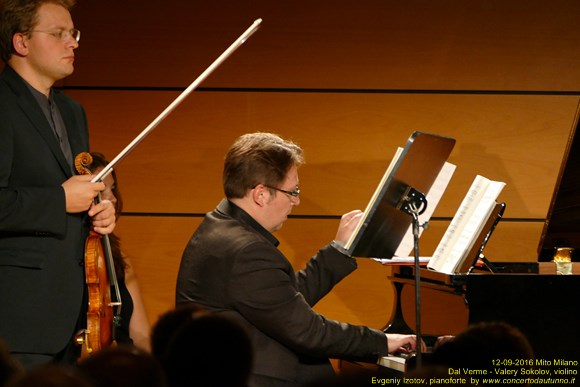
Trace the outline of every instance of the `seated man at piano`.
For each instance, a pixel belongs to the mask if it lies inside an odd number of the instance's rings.
[[[249,386],[299,386],[331,376],[334,372],[328,358],[344,358],[376,361],[379,357],[401,351],[412,351],[416,349],[416,336],[411,334],[385,333],[380,330],[329,320],[311,308],[338,283],[357,268],[356,260],[344,254],[337,246],[347,241],[360,219],[362,213],[356,209],[342,216],[334,241],[321,248],[302,270],[295,272],[290,262],[277,248],[279,242],[272,234],[281,228],[295,205],[300,205],[298,169],[303,163],[303,150],[296,144],[269,133],[254,133],[240,136],[227,152],[223,172],[223,182],[225,197],[212,212],[208,213],[186,247],[181,260],[176,289],[176,304],[196,303],[209,310],[228,316],[243,326],[251,337],[255,354]]]

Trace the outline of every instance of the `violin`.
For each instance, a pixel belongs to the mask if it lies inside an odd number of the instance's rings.
[[[101,235],[91,229],[85,243],[85,254],[84,258],[85,272],[85,280],[88,292],[87,326],[76,335],[76,344],[82,347],[81,352],[81,359],[85,358],[94,352],[115,344],[115,327],[119,325],[122,302],[115,270],[110,241],[108,235]],[[88,175],[92,174],[89,167],[92,163],[92,156],[85,151],[75,157],[75,167],[78,173]],[[101,202],[100,193],[95,200],[96,203]],[[111,288],[115,289],[113,302],[111,295]]]

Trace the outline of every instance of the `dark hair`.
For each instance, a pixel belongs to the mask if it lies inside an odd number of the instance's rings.
[[[249,378],[253,362],[253,347],[247,332],[238,323],[227,317],[212,313],[197,316],[184,324],[175,332],[168,345],[162,363],[167,376],[168,384],[173,387],[197,386],[202,387],[245,387]],[[224,361],[224,356],[235,361]]]
[[[117,217],[119,217],[122,211],[123,207],[123,203],[121,193],[118,187],[117,176],[114,168],[113,170],[112,168],[111,173],[114,183],[114,184],[111,190],[115,197],[117,201],[115,205],[115,209]],[[100,168],[103,168],[109,164],[109,162],[102,153],[96,152],[90,152],[93,161],[90,166],[90,170],[93,172]]]
[[[111,251],[115,266],[115,271],[118,277],[124,278],[125,269],[127,268],[127,264],[123,257],[124,257],[120,247],[120,238],[112,232],[108,237],[111,245]],[[119,187],[115,170],[113,169],[111,173],[114,183],[111,189],[112,192],[116,198],[115,210],[117,221],[122,213],[123,203],[121,194]],[[92,162],[89,169],[93,172],[100,168],[104,167],[109,164],[105,157],[102,153],[95,152],[91,152]]]
[[[7,62],[15,52],[12,40],[15,33],[29,33],[38,22],[38,10],[42,4],[50,3],[62,6],[69,11],[74,5],[76,0],[2,0],[0,3],[0,53],[3,61]]]
[[[534,351],[526,336],[516,327],[502,321],[489,321],[472,324],[454,338],[442,344],[434,350],[432,356],[434,363],[452,367],[456,367],[476,369],[483,369],[490,366],[493,359],[534,359]],[[527,368],[528,362],[521,366]]]
[[[203,307],[195,303],[183,303],[176,305],[176,307],[162,314],[152,328],[150,337],[151,345],[151,353],[160,361],[164,356],[171,339],[179,329],[189,322],[197,317],[208,313]]]
[[[277,135],[269,133],[253,133],[243,135],[237,139],[226,154],[223,173],[223,184],[225,196],[229,198],[243,198],[248,191],[260,183],[274,187],[283,182],[292,166],[300,166],[304,162],[303,151],[297,144],[283,139]]]
[[[78,365],[79,371],[91,382],[93,387],[108,387],[129,386],[152,387],[166,387],[167,384],[163,369],[158,361],[149,353],[137,347],[130,345],[118,345],[105,348],[80,361]]]
[[[25,373],[25,369],[16,359],[10,352],[8,345],[2,337],[0,337],[0,386],[4,386],[7,385],[8,381]]]
[[[14,387],[34,387],[38,386],[53,387],[91,387],[93,386],[79,370],[69,365],[58,363],[48,363],[38,365],[26,371],[19,374],[8,383],[7,386]]]

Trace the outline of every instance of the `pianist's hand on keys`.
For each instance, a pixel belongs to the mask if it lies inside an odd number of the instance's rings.
[[[392,354],[398,352],[403,353],[414,351],[417,349],[416,337],[414,334],[386,334],[387,338],[388,348],[388,352]],[[421,347],[421,351],[426,350],[426,345],[422,340]]]

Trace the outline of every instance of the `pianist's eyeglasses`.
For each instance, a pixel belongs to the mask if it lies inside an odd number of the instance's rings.
[[[300,194],[300,189],[297,187],[295,190],[291,191],[286,190],[274,187],[273,186],[265,185],[266,187],[277,191],[282,192],[292,197],[297,198]]]

